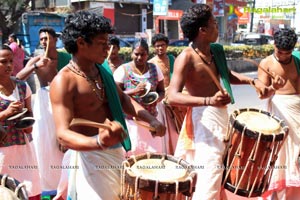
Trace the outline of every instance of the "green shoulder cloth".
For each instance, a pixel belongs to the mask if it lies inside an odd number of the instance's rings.
[[[102,65],[100,64],[95,65],[97,66],[100,72],[103,81],[106,94],[108,101],[109,107],[111,111],[113,119],[118,122],[121,123],[127,135],[126,139],[122,142],[122,145],[126,151],[132,150],[131,149],[131,143],[128,132],[122,109],[120,100],[117,92],[117,88],[111,71],[108,63],[105,59],[105,61]]]
[[[59,71],[65,66],[68,64],[72,57],[70,56],[72,55],[62,50],[58,50],[58,63],[57,70]]]
[[[166,55],[168,56],[170,64],[170,78],[171,80],[174,68],[174,63],[175,59],[173,55],[171,54]]]
[[[225,55],[224,50],[222,45],[216,43],[212,43],[211,45],[210,43],[211,52],[213,53],[214,57],[215,64],[218,71],[221,76],[222,81],[224,86],[226,90],[229,94],[231,98],[231,103],[233,104],[235,103],[230,83],[229,77],[229,73]]]
[[[300,74],[300,51],[293,51],[292,55],[293,55],[296,66],[297,72],[299,76]]]

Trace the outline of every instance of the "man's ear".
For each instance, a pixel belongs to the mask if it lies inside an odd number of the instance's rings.
[[[85,45],[85,42],[83,38],[82,37],[78,37],[76,42],[78,47],[79,48]]]

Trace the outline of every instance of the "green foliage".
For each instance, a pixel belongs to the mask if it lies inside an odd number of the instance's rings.
[[[273,53],[273,45],[268,45],[252,46],[248,45],[232,46],[224,45],[225,54],[228,59],[238,59],[242,57],[245,58],[263,58]],[[124,47],[120,49],[119,53],[121,54],[125,61],[129,61],[131,60],[131,56],[132,48],[126,47]],[[167,51],[175,56],[175,57],[180,54],[185,47],[168,47]],[[151,47],[150,50],[149,54],[149,58],[152,58],[154,55],[154,48]]]
[[[8,34],[15,32],[17,28],[18,24],[18,22],[24,12],[26,12],[29,7],[29,2],[30,4],[31,0],[0,0],[0,9],[1,7],[0,14],[0,30],[2,31],[3,35],[3,39],[7,39]]]

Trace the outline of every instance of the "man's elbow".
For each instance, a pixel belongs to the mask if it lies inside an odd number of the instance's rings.
[[[176,101],[175,102],[174,95],[175,94],[169,93],[168,92],[166,99],[166,103],[170,105],[174,105]]]

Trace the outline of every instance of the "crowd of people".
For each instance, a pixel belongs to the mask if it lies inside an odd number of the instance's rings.
[[[226,138],[229,118],[227,105],[240,99],[235,99],[230,84],[247,85],[257,91],[257,95],[262,99],[268,98],[270,102],[267,110],[286,122],[289,128],[289,133],[279,153],[275,166],[286,166],[285,170],[274,170],[268,190],[261,195],[261,199],[293,200],[300,196],[300,170],[298,161],[300,152],[300,121],[298,111],[300,107],[300,53],[293,51],[298,38],[293,30],[288,28],[278,30],[274,35],[274,53],[262,60],[258,69],[258,77],[254,79],[228,69],[224,50],[222,45],[216,43],[218,36],[218,25],[210,7],[205,4],[196,4],[186,11],[181,18],[180,23],[184,36],[191,42],[176,58],[167,52],[169,41],[168,37],[160,33],[154,35],[151,39],[156,55],[149,59],[149,45],[145,39],[139,39],[133,44],[130,61],[126,62],[119,55],[120,46],[109,19],[87,11],[78,11],[67,16],[61,37],[66,51],[58,51],[56,47],[57,35],[52,27],[45,27],[39,30],[40,43],[44,50],[43,54],[32,57],[23,67],[20,63],[24,58],[15,50],[22,47],[17,44],[15,35],[10,35],[10,45],[4,44],[0,50],[0,127],[1,137],[0,152],[1,174],[8,174],[25,184],[30,200],[40,199],[47,194],[56,200],[71,199],[101,199],[105,200],[120,199],[121,177],[121,169],[109,169],[113,166],[120,166],[128,157],[148,153],[157,153],[174,156],[185,160],[194,166],[198,177],[191,199],[220,200],[226,199],[226,195],[222,182],[224,168],[217,166],[222,166],[226,152]],[[31,90],[26,81],[33,73],[37,75],[40,86],[34,98],[33,109],[31,103]],[[21,129],[16,126],[20,118],[16,115],[33,117],[35,121],[33,125]],[[83,120],[87,122],[75,124],[76,120]],[[100,165],[106,170],[98,170]],[[89,127],[88,122],[95,124]]]

